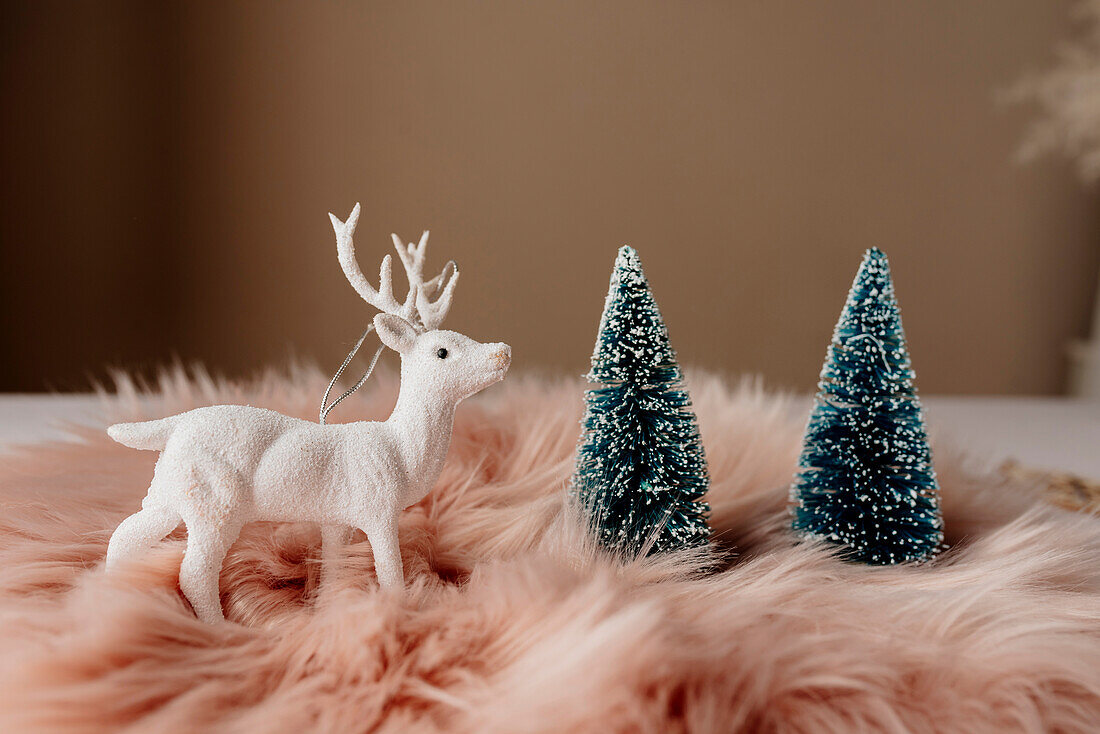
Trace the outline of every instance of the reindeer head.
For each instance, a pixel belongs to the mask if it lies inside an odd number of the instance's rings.
[[[438,328],[448,313],[459,274],[454,261],[449,261],[440,274],[428,281],[422,279],[428,234],[426,230],[416,245],[403,243],[395,233],[392,239],[409,281],[409,291],[403,302],[398,302],[393,294],[391,256],[387,254],[382,261],[379,276],[379,289],[374,289],[364,276],[355,258],[353,237],[360,213],[358,202],[345,222],[330,214],[337,241],[339,261],[347,279],[363,299],[381,311],[374,319],[374,325],[382,342],[402,356],[402,389],[410,388],[444,396],[448,400],[457,402],[504,378],[510,363],[510,346],[501,343],[483,344],[458,333]]]

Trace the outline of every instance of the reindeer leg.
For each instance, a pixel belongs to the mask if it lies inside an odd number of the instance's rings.
[[[130,560],[141,551],[146,549],[176,528],[180,521],[180,516],[174,512],[165,508],[149,506],[124,520],[113,533],[109,542],[105,564],[106,570],[112,570],[122,561]]]
[[[403,570],[398,537],[398,525],[396,515],[374,523],[368,528],[364,528],[371,546],[374,557],[376,573],[380,586],[385,589],[398,588],[404,588]]]
[[[224,617],[221,606],[219,590],[220,571],[227,551],[239,534],[240,526],[215,527],[196,523],[188,527],[187,549],[180,570],[180,587],[200,620],[209,623],[223,621]]]

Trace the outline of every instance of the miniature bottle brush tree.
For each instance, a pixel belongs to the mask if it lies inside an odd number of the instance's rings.
[[[710,533],[707,521],[709,506],[701,499],[709,486],[707,466],[695,417],[666,329],[635,250],[625,246],[618,252],[587,380],[600,385],[586,391],[586,411],[572,487],[600,543],[629,557],[706,544]]]
[[[886,256],[876,248],[866,252],[837,324],[821,375],[815,405],[808,424],[797,476],[791,490],[794,530],[801,535],[843,545],[847,559],[877,565],[925,561],[935,556],[944,539],[937,483],[896,298]]]

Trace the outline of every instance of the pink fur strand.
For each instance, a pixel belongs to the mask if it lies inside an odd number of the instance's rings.
[[[221,573],[221,601],[230,623],[207,625],[193,617],[175,577],[187,538],[181,528],[113,575],[99,572],[110,532],[145,493],[155,455],[122,448],[98,431],[83,431],[83,443],[31,446],[5,458],[0,474],[0,731],[84,732],[128,731],[633,732],[1094,732],[1100,730],[1100,519],[1049,508],[1033,487],[967,471],[948,445],[936,445],[950,552],[925,567],[872,568],[838,562],[824,547],[791,543],[785,504],[803,422],[785,400],[697,373],[688,377],[710,463],[715,550],[619,563],[592,546],[562,499],[577,439],[582,384],[520,378],[472,400],[456,415],[451,449],[436,489],[400,516],[400,550],[408,587],[398,595],[378,590],[370,545],[360,533],[340,550],[336,571],[320,585],[320,532],[309,523],[259,523],[248,526],[229,552]],[[125,378],[108,404],[115,418],[137,420],[215,402],[250,403],[306,419],[327,380],[313,370],[236,385],[166,373],[154,397],[143,398]],[[397,380],[386,374],[348,402],[345,414],[381,419],[393,405]]]

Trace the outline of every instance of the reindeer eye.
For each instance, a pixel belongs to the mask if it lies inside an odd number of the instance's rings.
[[[440,347],[437,351],[437,356],[441,359],[445,359],[448,355],[448,349]]]

